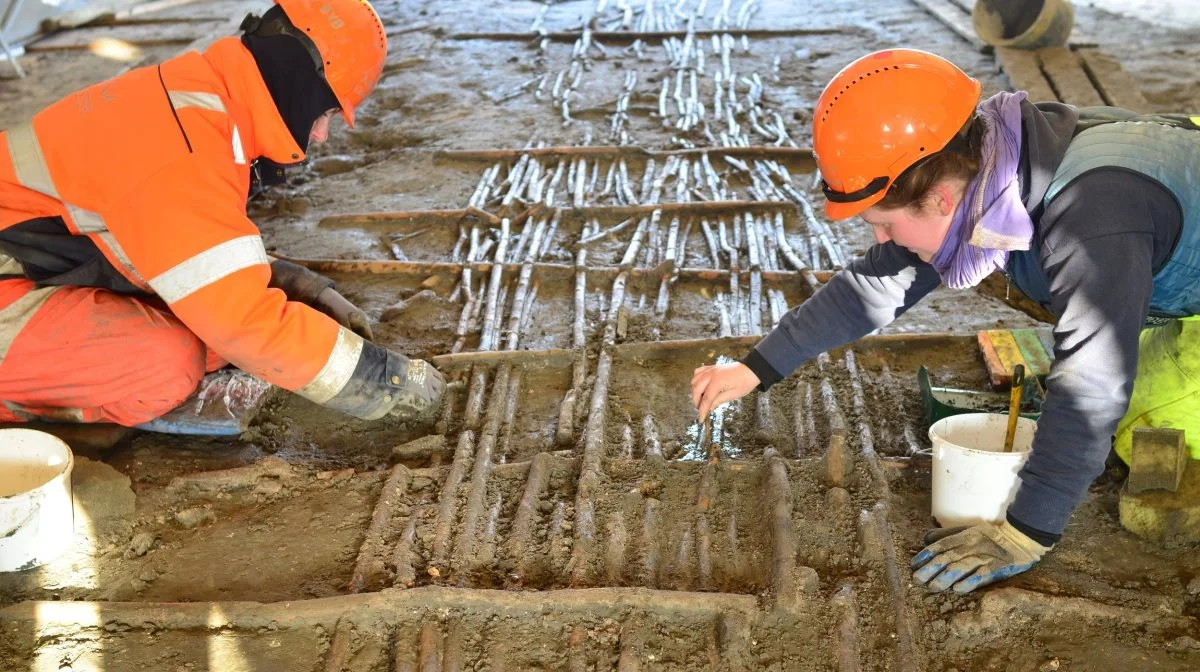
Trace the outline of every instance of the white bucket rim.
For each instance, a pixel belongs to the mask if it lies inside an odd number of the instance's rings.
[[[66,459],[59,465],[55,465],[61,467],[56,474],[48,479],[21,492],[5,495],[0,495],[0,501],[9,501],[29,497],[55,483],[69,477],[73,469],[75,459],[74,454],[67,443],[58,437],[43,431],[25,428],[6,428],[0,430],[0,442],[4,441],[4,436],[11,436],[15,433],[21,433],[29,435],[36,435],[36,439],[41,440],[62,449]]]
[[[950,449],[977,457],[1001,460],[1008,460],[1024,455],[1032,450],[1032,440],[1026,445],[1020,445],[1014,444],[1013,450],[1008,452],[1001,450],[989,450],[965,446],[953,442],[946,438],[945,434],[941,434],[935,437],[935,430],[941,428],[952,425],[954,421],[972,417],[985,416],[995,418],[1003,418],[1007,423],[1007,414],[1001,413],[977,412],[957,414],[943,418],[931,425],[928,431],[928,437],[936,450],[937,448]],[[1023,427],[1035,432],[1037,428],[1037,421],[1032,419],[1019,416],[1017,420],[1017,433],[1020,434]]]

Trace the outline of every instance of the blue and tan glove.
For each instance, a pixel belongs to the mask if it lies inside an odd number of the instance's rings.
[[[977,588],[1005,579],[1028,570],[1052,548],[1041,545],[1006,522],[999,524],[984,524],[968,527],[932,530],[925,535],[926,548],[916,555],[911,563],[916,581],[932,591],[939,592],[952,588],[955,593],[966,594]]]

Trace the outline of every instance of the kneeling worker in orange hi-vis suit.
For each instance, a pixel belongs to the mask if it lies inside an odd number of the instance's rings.
[[[353,127],[356,108],[377,85],[386,55],[385,28],[366,0],[280,0],[261,17],[248,16],[241,35],[218,40],[202,54],[193,51],[76,92],[0,135],[0,421],[51,419],[136,425],[157,418],[186,400],[206,373],[228,364],[317,403],[363,419],[417,416],[440,403],[446,384],[436,368],[371,343],[365,316],[332,288],[332,282],[302,267],[268,258],[256,226],[245,216],[252,166],[258,159],[283,166],[304,161],[308,142],[323,142],[336,111]]]

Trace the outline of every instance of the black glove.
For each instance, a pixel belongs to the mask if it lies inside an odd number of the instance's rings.
[[[373,334],[368,317],[364,312],[340,294],[332,287],[328,287],[321,292],[312,304],[313,307],[335,319],[338,323],[369,341],[374,341]]]
[[[290,300],[313,305],[321,293],[326,289],[334,286],[334,281],[305,267],[288,261],[276,259],[271,262],[271,277],[268,287],[281,289]]]
[[[272,275],[269,286],[282,289],[289,299],[307,304],[336,320],[340,324],[366,339],[373,341],[373,334],[368,316],[334,289],[334,281],[305,267],[283,260],[275,260],[271,262]]]
[[[390,382],[399,388],[394,392],[395,402],[389,412],[392,416],[401,418],[418,417],[440,406],[447,386],[442,374],[428,362],[418,359],[409,359],[391,352],[392,356],[399,357],[402,362],[399,374]]]

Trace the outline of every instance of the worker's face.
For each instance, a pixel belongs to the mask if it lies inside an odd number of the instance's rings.
[[[335,109],[330,109],[315,121],[312,127],[309,138],[310,143],[324,143],[328,138],[330,122],[333,116],[338,111]]]
[[[923,261],[928,262],[941,246],[952,221],[955,208],[961,199],[961,192],[956,193],[954,186],[937,185],[923,205],[894,209],[886,209],[874,206],[864,211],[861,216],[873,229],[875,240],[880,243],[891,241],[915,254]]]

